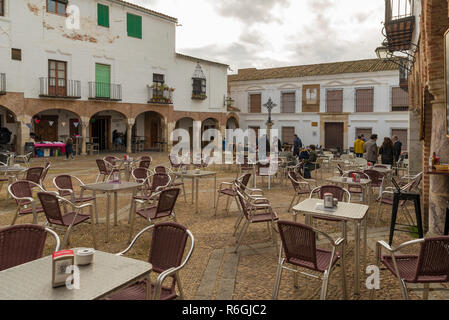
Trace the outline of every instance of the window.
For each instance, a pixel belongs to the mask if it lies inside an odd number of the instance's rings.
[[[47,0],[47,12],[55,13],[61,15],[66,15],[66,11],[68,0]]]
[[[327,90],[326,93],[326,102],[327,112],[332,113],[342,113],[343,111],[343,92],[342,88],[337,90]]]
[[[5,14],[5,0],[0,0],[0,16],[4,16]]]
[[[109,8],[107,5],[103,5],[99,3],[98,2],[97,9],[97,15],[98,25],[101,26],[110,28],[109,27]]]
[[[406,129],[392,129],[392,137],[395,136],[397,136],[402,144],[402,150],[403,152],[408,150],[408,130]]]
[[[261,113],[261,94],[252,94],[249,96],[250,104],[249,113]]]
[[[392,111],[408,111],[409,109],[409,95],[406,91],[399,87],[396,87],[392,88]]]
[[[374,98],[374,88],[370,88],[366,89],[356,89],[356,112],[373,112]]]
[[[51,96],[66,96],[66,62],[62,61],[49,60],[49,66],[48,93]]]
[[[356,128],[355,134],[355,138],[354,140],[358,138],[360,136],[364,135],[364,136],[366,140],[370,139],[370,138],[372,134],[372,128]]]
[[[12,60],[14,60],[21,61],[22,59],[22,54],[21,49],[13,49],[15,48],[11,49],[11,56]]]
[[[164,84],[165,82],[165,76],[162,74],[153,74],[153,82],[158,83]]]
[[[295,128],[296,127],[282,127],[282,143],[285,144],[293,145],[294,140]]]
[[[295,113],[296,97],[296,95],[293,91],[292,93],[282,93],[281,96],[281,112],[284,113]]]
[[[127,33],[129,37],[132,37],[142,39],[142,17],[133,14],[127,13]]]

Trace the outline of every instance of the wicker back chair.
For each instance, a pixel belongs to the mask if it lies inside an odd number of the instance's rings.
[[[370,169],[368,169],[363,171],[369,178],[371,181],[371,186],[374,187],[381,188],[383,184],[384,180],[385,174],[379,171]]]
[[[50,226],[55,225],[66,229],[63,241],[61,246],[62,250],[68,242],[71,231],[73,227],[78,225],[91,219],[92,233],[93,242],[94,248],[96,248],[95,233],[95,225],[93,218],[92,204],[91,203],[78,206],[70,201],[66,199],[49,192],[40,192],[38,195],[40,201],[48,222]],[[69,207],[73,209],[73,211],[63,215],[60,206],[60,201],[69,205]],[[88,215],[79,213],[85,208],[89,208],[90,214]]]
[[[44,170],[42,174],[41,180],[41,184],[43,187],[43,184],[46,178],[51,165],[51,163],[50,162],[46,162],[45,167],[44,165]]]
[[[33,184],[41,185],[41,183],[43,175],[45,168],[43,167],[32,167],[26,170],[24,180],[29,181],[35,183]]]
[[[96,183],[98,183],[100,177],[103,176],[103,182],[108,181],[109,181],[110,178],[114,171],[114,170],[109,169],[105,160],[101,159],[97,159],[96,162],[99,172],[96,179]]]
[[[273,233],[273,229],[275,230],[274,222],[279,219],[277,213],[273,211],[272,207],[266,199],[258,198],[253,198],[243,193],[237,187],[236,191],[239,202],[245,219],[245,223],[237,239],[237,245],[234,252],[238,253],[237,252],[246,233],[247,229],[250,224],[259,223],[266,223],[271,237],[274,243],[276,241]]]
[[[4,228],[0,230],[0,271],[4,270],[26,263],[33,261],[42,257],[43,252],[47,235],[48,232],[55,238],[56,242],[55,252],[59,250],[60,241],[58,235],[50,229],[36,225],[17,225]]]
[[[344,252],[344,238],[341,238],[336,241],[326,234],[305,225],[288,221],[277,221],[281,242],[278,267],[276,277],[275,285],[272,298],[277,300],[283,270],[295,271],[295,287],[298,287],[298,279],[297,275],[300,271],[299,268],[309,269],[316,272],[323,273],[322,279],[321,300],[325,300],[327,295],[327,291],[330,275],[338,260],[341,259],[341,270],[343,293],[343,299],[347,299],[346,288],[346,282]],[[316,248],[316,238],[317,234],[323,235],[331,244],[333,250],[325,250]],[[289,264],[294,266],[294,269],[286,267],[283,264]],[[336,251],[340,246],[341,252]],[[300,272],[303,274],[309,276],[309,274]]]
[[[423,290],[419,289],[407,288],[407,283],[418,284],[424,284],[424,290],[423,299],[427,301],[429,291],[448,290],[444,287],[430,289],[429,285],[433,283],[449,283],[449,237],[433,237],[435,238],[420,239],[407,242],[394,249],[385,242],[380,240],[377,244],[377,249],[376,260],[379,267],[381,263],[398,279],[404,300],[410,299],[408,290]],[[419,255],[401,255],[397,253],[405,248],[417,244],[421,244]],[[386,249],[390,255],[382,255],[382,249]],[[372,290],[370,296],[372,300],[374,296],[374,290]]]
[[[139,164],[139,168],[143,168],[148,170],[150,167],[152,163],[152,161],[150,160],[141,160]]]
[[[299,201],[302,196],[305,195],[309,195],[312,190],[311,185],[311,183],[303,179],[299,176],[297,174],[294,170],[288,172],[288,178],[292,184],[294,191],[294,196],[291,202],[289,207],[288,212],[290,212],[293,206],[295,201]]]
[[[153,270],[159,275],[155,283],[149,283],[147,280],[138,282],[108,297],[109,300],[144,300],[150,298],[156,300],[169,300],[179,298],[184,300],[184,295],[180,279],[179,272],[188,262],[194,249],[194,238],[191,232],[181,225],[174,223],[159,223],[161,224],[152,225],[142,230],[134,239],[129,247],[118,255],[123,255],[130,251],[138,239],[146,232],[152,231],[152,238],[148,261],[152,264]],[[190,239],[190,249],[182,260],[186,248],[188,239]],[[172,278],[170,286],[163,286],[164,280],[168,278]],[[176,294],[176,284],[180,294]],[[152,286],[149,292],[147,286]],[[147,292],[151,293],[150,297],[147,296]]]
[[[176,222],[176,217],[174,209],[180,190],[177,188],[172,188],[170,189],[166,189],[162,191],[158,195],[158,202],[156,205],[152,205],[148,206],[148,200],[135,199],[135,202],[141,204],[141,208],[139,210],[136,205],[135,213],[146,220],[151,224],[153,224],[153,220],[164,218],[170,218]],[[131,221],[131,225],[129,237],[129,241],[131,241],[135,220],[132,214]]]
[[[117,165],[117,161],[119,160],[117,157],[113,156],[106,156],[106,157],[102,159],[109,163],[113,166],[116,166]]]
[[[40,189],[42,191],[46,191],[38,184],[25,180],[20,180],[15,182],[8,186],[8,191],[12,198],[15,199],[17,206],[16,212],[12,221],[11,225],[14,225],[18,217],[33,214],[33,224],[37,224],[37,214],[44,212],[41,206],[37,206],[36,202],[33,197],[33,187]]]
[[[95,191],[91,196],[85,196],[83,187],[85,184],[78,178],[74,176],[68,175],[59,175],[53,179],[53,183],[57,189],[61,197],[70,197],[70,202],[77,204],[84,203],[88,203],[92,202],[94,206],[95,214],[97,223],[98,225],[98,213],[96,201],[96,195]],[[77,181],[81,188],[79,195],[76,194],[73,183],[73,179]]]
[[[155,174],[159,173],[166,174],[170,174],[171,172],[172,171],[168,168],[164,166],[157,166],[153,168],[153,171]]]
[[[240,205],[238,201],[236,192],[235,188],[237,183],[239,185],[240,189],[244,191],[247,187],[252,174],[246,174],[231,182],[222,182],[219,187],[217,191],[218,195],[215,207],[215,211],[214,215],[217,215],[219,201],[222,196],[226,196],[227,200],[225,210],[228,214],[230,213],[229,208],[230,210],[231,200],[235,200],[241,213]]]

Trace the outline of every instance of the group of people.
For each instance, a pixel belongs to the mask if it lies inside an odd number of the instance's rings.
[[[363,135],[359,136],[354,143],[354,151],[357,157],[365,157],[365,159],[373,164],[377,164],[379,155],[381,155],[381,160],[382,164],[393,165],[399,161],[402,151],[402,144],[397,136],[393,136],[393,138],[385,137],[380,149],[377,144],[378,136],[377,134],[373,134],[368,141],[365,141]]]

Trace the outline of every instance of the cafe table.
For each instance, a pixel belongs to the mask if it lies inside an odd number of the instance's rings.
[[[192,204],[195,203],[195,213],[199,213],[198,203],[199,193],[199,179],[205,178],[207,177],[214,176],[214,209],[216,205],[216,199],[217,181],[216,172],[212,171],[201,171],[197,174],[196,170],[187,170],[186,172],[182,172],[182,171],[173,173],[177,176],[181,176],[184,178],[191,178],[192,180]]]
[[[89,190],[93,192],[93,196],[96,197],[96,192],[101,192],[106,193],[107,197],[106,206],[106,242],[109,242],[109,228],[110,222],[111,194],[114,194],[114,225],[117,226],[118,206],[118,192],[132,191],[131,203],[130,210],[130,218],[132,213],[133,207],[133,203],[132,203],[137,191],[137,189],[143,185],[135,182],[119,181],[121,182],[114,182],[110,182],[94,184],[87,184],[80,187],[84,190]],[[98,224],[98,216],[96,221]]]
[[[292,208],[295,222],[298,214],[302,214],[306,215],[306,224],[312,225],[312,217],[327,218],[334,218],[348,222],[353,222],[355,226],[355,262],[354,279],[355,283],[354,288],[354,294],[359,296],[360,292],[360,247],[361,229],[362,223],[364,228],[363,243],[364,271],[366,268],[367,260],[367,214],[369,207],[365,205],[343,202],[339,202],[337,208],[328,210],[324,208],[324,200],[311,198],[304,201]]]
[[[56,288],[52,288],[52,258],[49,256],[24,264],[8,269],[0,271],[0,300],[91,300],[102,299],[121,289],[141,280],[146,279],[150,281],[150,274],[152,270],[152,265],[147,262],[128,258],[100,251],[95,251],[93,263],[86,266],[78,266],[80,273],[79,289],[69,289],[64,286]],[[148,286],[147,299],[151,298],[150,286]]]
[[[362,188],[362,202],[365,203],[369,203],[368,194],[367,189],[368,191],[370,184],[371,186],[371,180],[369,179],[363,179],[363,178],[358,182],[353,181],[352,177],[348,177],[334,176],[336,177],[327,178],[326,181],[333,184],[337,185],[350,186],[358,186]]]

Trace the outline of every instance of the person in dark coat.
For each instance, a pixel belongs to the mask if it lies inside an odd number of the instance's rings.
[[[393,137],[394,147],[394,160],[396,164],[399,160],[402,152],[402,142],[400,142],[398,137],[396,136]]]
[[[295,133],[294,138],[295,136],[294,141],[293,155],[296,157],[298,157],[301,149],[303,145],[301,139]]]
[[[379,151],[379,153],[381,156],[382,164],[393,165],[394,159],[394,148],[392,140],[390,138],[386,137]]]

